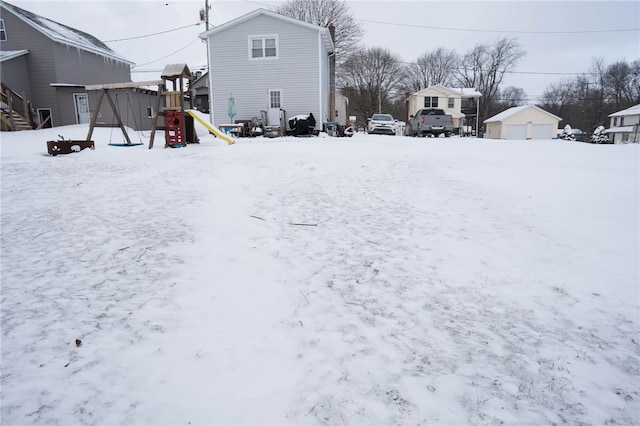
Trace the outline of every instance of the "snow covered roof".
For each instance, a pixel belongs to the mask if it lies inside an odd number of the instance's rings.
[[[265,9],[260,8],[241,16],[200,34],[199,37],[204,40],[210,36],[247,21],[261,15],[267,16],[307,28],[320,32],[323,41],[326,47],[329,52],[334,52],[335,48],[328,28],[313,24],[308,23],[303,21],[285,16]]]
[[[0,51],[0,62],[2,62],[21,56],[29,53],[29,51],[25,49],[21,49],[23,50],[2,51]]]
[[[621,126],[623,127],[618,126],[620,127],[616,127],[610,128],[605,130],[605,133],[633,133],[635,130],[635,126]]]
[[[611,114],[607,117],[627,116],[632,115],[640,115],[640,104],[633,106],[624,110]]]
[[[450,89],[460,93],[462,98],[471,98],[482,97],[482,94],[474,88],[450,88]]]
[[[421,96],[434,91],[448,95],[454,95],[452,94],[460,95],[462,99],[473,98],[479,98],[483,95],[474,88],[452,88],[446,87],[440,84],[436,84],[420,90],[410,95],[411,96]]]
[[[89,34],[38,15],[10,4],[3,0],[0,4],[1,7],[11,12],[23,21],[52,40],[56,42],[77,48],[125,63],[134,64],[133,62],[128,61],[109,48],[107,45],[95,37]]]
[[[484,121],[484,123],[493,122],[498,122],[503,121],[508,118],[513,116],[525,110],[530,108],[534,108],[538,110],[559,120],[563,119],[542,109],[534,105],[522,105],[524,106],[513,107],[506,110]]]
[[[187,65],[188,64],[167,64],[164,68],[161,77],[191,77],[191,73]]]

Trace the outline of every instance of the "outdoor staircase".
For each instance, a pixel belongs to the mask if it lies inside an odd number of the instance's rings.
[[[14,91],[10,89],[7,85],[0,81],[0,131],[8,131],[31,130],[35,128],[31,111],[32,111],[30,102]]]
[[[0,119],[2,122],[2,131],[10,131],[31,130],[33,129],[28,120],[23,117],[22,115],[15,111],[10,111],[2,110],[0,113]]]

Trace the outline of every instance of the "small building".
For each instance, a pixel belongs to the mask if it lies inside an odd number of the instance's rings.
[[[332,85],[331,73],[334,49],[333,39],[329,28],[311,24],[263,9],[258,9],[203,33],[199,36],[207,42],[209,53],[209,86],[212,122],[217,126],[232,120],[242,121],[260,117],[266,119],[265,125],[286,128],[290,117],[313,113],[316,120],[316,130],[322,128],[323,123],[333,118],[335,109],[335,89]],[[236,115],[232,118],[228,114],[229,99],[232,95],[234,99]]]
[[[640,143],[640,104],[627,108],[627,109],[610,114],[610,128],[605,131],[609,138],[611,143]]]
[[[492,139],[516,139],[520,140],[541,139],[557,139],[558,123],[563,119],[534,105],[524,105],[510,108],[484,121],[486,131],[484,137]]]

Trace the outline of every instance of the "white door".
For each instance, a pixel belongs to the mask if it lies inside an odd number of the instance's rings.
[[[525,125],[506,125],[505,139],[518,139],[525,140],[526,136],[527,126]]]
[[[532,129],[532,139],[552,139],[554,134],[553,130],[554,126],[551,124],[533,124]]]
[[[269,89],[268,92],[268,106],[267,125],[272,126],[280,126],[280,110],[282,103],[282,91],[279,89]]]
[[[89,110],[88,95],[86,94],[74,94],[74,100],[76,112],[77,123],[79,124],[90,123],[90,118]]]

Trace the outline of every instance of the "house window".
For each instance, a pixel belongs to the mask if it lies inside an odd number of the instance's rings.
[[[7,36],[5,26],[4,19],[0,19],[0,41],[5,41],[7,40]]]
[[[448,107],[449,109],[453,109],[454,107],[454,98],[448,98]]]
[[[281,106],[280,91],[273,90],[275,91],[269,91],[270,95],[270,108],[281,108]]]
[[[147,106],[147,118],[153,118],[153,107],[151,106]]]
[[[617,125],[618,121],[618,117],[614,117],[613,125],[615,128],[618,124]]]
[[[624,126],[624,116],[620,117],[620,125],[621,127]]]
[[[424,100],[424,107],[427,108],[433,108],[438,107],[438,97],[425,97]]]
[[[278,40],[277,36],[249,36],[249,41],[250,59],[278,58]]]

